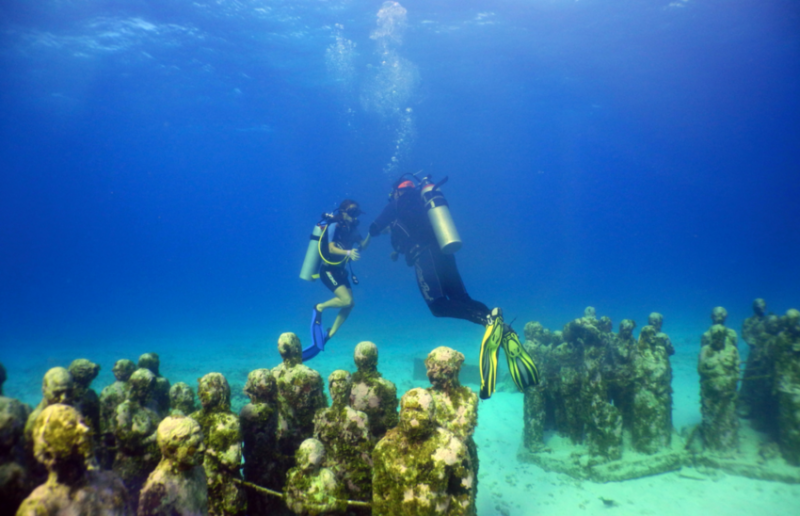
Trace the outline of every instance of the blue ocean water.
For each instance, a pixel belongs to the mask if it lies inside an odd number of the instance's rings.
[[[631,317],[643,325],[652,310],[665,314],[665,330],[703,331],[712,306],[727,306],[733,328],[749,315],[752,298],[763,297],[777,314],[799,304],[800,270],[797,266],[800,180],[800,8],[789,0],[517,0],[511,1],[201,0],[127,1],[5,0],[0,8],[0,343],[4,363],[36,350],[151,342],[240,340],[270,343],[283,331],[307,332],[309,306],[326,298],[324,287],[297,279],[309,232],[319,216],[346,198],[358,199],[366,213],[363,228],[383,208],[390,185],[399,174],[421,170],[449,180],[444,189],[465,245],[456,257],[470,294],[491,306],[503,306],[518,328],[534,319],[556,330],[590,304],[615,321]],[[377,239],[355,268],[362,283],[354,290],[357,306],[341,334],[356,341],[376,327],[420,339],[471,325],[432,318],[420,298],[411,269],[389,260],[388,238]]]

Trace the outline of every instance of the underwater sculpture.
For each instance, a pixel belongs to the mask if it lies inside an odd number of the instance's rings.
[[[302,442],[295,455],[295,466],[288,471],[284,493],[286,505],[298,516],[315,515],[326,514],[324,515],[344,514],[348,504],[343,498],[341,487],[333,471],[322,466],[325,459],[325,448],[321,442],[313,438],[309,438]]]
[[[548,411],[552,413],[552,399],[550,383],[554,373],[552,370],[553,362],[550,356],[550,331],[544,328],[540,322],[527,322],[524,329],[525,341],[524,345],[527,351],[539,368],[541,379],[538,385],[525,389],[523,405],[523,445],[527,450],[536,451],[544,448],[544,433],[547,421]]]
[[[782,455],[787,462],[796,466],[800,466],[800,311],[790,308],[781,319],[782,330],[775,340],[775,389],[778,400],[778,439]]]
[[[44,467],[34,458],[33,443],[34,445],[33,430],[36,420],[43,410],[50,405],[59,404],[71,405],[73,401],[73,393],[74,385],[72,377],[68,370],[62,367],[54,367],[47,371],[43,377],[42,388],[43,398],[37,406],[29,415],[25,425],[24,434],[24,443],[26,451],[26,461],[29,465],[34,482],[38,483],[44,480],[46,473]]]
[[[478,397],[472,389],[461,385],[459,379],[460,370],[465,358],[463,354],[451,348],[442,346],[436,348],[429,353],[425,361],[428,377],[432,385],[428,390],[432,397],[436,408],[435,413],[435,422],[440,426],[450,431],[463,442],[469,453],[472,476],[475,480],[475,484],[471,492],[472,498],[471,503],[474,507],[477,494],[477,483],[479,463],[478,452],[473,436],[477,423]],[[537,389],[538,385],[525,390]]]
[[[198,380],[198,396],[203,408],[191,414],[191,418],[198,422],[203,432],[206,447],[204,465],[207,478],[208,492],[209,514],[213,516],[237,516],[246,514],[247,504],[247,497],[241,484],[234,482],[234,479],[241,480],[240,468],[242,456],[241,435],[239,419],[230,409],[230,387],[224,376],[219,373],[209,373]]]
[[[156,379],[155,383],[147,403],[150,408],[156,411],[160,417],[164,417],[168,415],[170,411],[170,400],[169,396],[170,388],[170,383],[168,379],[160,375],[160,359],[158,353],[143,353],[138,360],[138,367],[148,369],[155,375]]]
[[[711,316],[712,325],[720,325],[724,327],[727,316],[727,310],[723,307],[717,307],[713,308]],[[727,339],[736,347],[737,345],[738,337],[734,329],[725,328],[728,334]],[[709,331],[705,332],[701,338],[701,347],[709,344],[711,336]]]
[[[776,325],[774,320],[769,324],[771,317],[766,314],[766,303],[763,299],[759,298],[752,301],[753,315],[745,320],[742,326],[742,337],[749,347],[746,364],[738,397],[738,410],[740,415],[745,418],[752,418],[757,426],[763,426],[766,421],[775,419],[776,408],[772,393],[772,389],[774,381],[774,355],[770,345],[777,333]]]
[[[742,338],[748,345],[752,346],[756,345],[759,337],[765,330],[766,316],[766,304],[765,300],[761,298],[756,298],[752,304],[753,315],[745,319],[742,325]]]
[[[329,391],[332,399],[331,407],[318,410],[314,419],[314,438],[323,444],[325,451],[324,466],[332,471],[340,484],[342,496],[351,500],[370,501],[372,497],[372,460],[371,456],[375,442],[369,430],[368,415],[348,406],[351,388],[351,375],[345,370],[335,370],[328,378]]]
[[[60,367],[54,367],[47,371],[43,378],[42,387],[43,399],[31,413],[28,418],[25,428],[25,439],[31,449],[33,444],[33,427],[37,418],[45,407],[55,404],[62,404],[71,405],[73,402],[73,397],[74,385],[72,376],[67,369]]]
[[[194,419],[183,416],[170,416],[160,422],[157,432],[157,441],[161,454],[161,460],[156,468],[149,476],[140,494],[138,508],[138,516],[200,516],[208,514],[208,489],[205,471],[202,465],[205,448],[203,434],[199,424]]]
[[[633,381],[632,352],[637,342],[633,335],[633,331],[636,327],[636,322],[630,319],[624,319],[620,323],[617,335],[611,340],[608,352],[607,368],[603,371],[607,382],[609,399],[613,405],[619,409],[623,419],[623,427],[630,429],[633,418]]]
[[[112,469],[121,477],[131,496],[134,509],[138,502],[139,492],[150,474],[158,464],[161,458],[157,443],[156,432],[161,419],[158,414],[146,405],[156,380],[155,376],[149,369],[139,368],[129,378],[128,398],[117,407],[114,432],[116,445],[116,452]]]
[[[73,378],[74,391],[73,396],[74,400],[73,405],[82,415],[87,423],[89,423],[93,431],[93,436],[97,442],[99,442],[100,432],[100,404],[98,395],[90,386],[92,381],[96,378],[100,370],[100,366],[86,359],[76,359],[69,365],[68,370]]]
[[[653,454],[670,445],[672,432],[672,390],[671,386],[672,372],[669,358],[671,347],[667,345],[661,333],[653,326],[647,325],[642,328],[636,345],[631,352],[632,379],[633,383],[632,418],[631,430],[633,448],[642,453]]]
[[[293,333],[283,333],[278,340],[278,350],[284,362],[273,368],[271,372],[276,381],[277,388],[278,424],[278,432],[277,436],[278,454],[276,461],[278,478],[284,478],[287,471],[293,465],[295,451],[305,439],[312,437],[314,429],[314,415],[318,409],[327,407],[327,400],[324,393],[323,379],[318,372],[302,364],[302,350],[299,338]]]
[[[169,391],[170,411],[170,416],[178,416],[182,415],[187,416],[191,414],[197,410],[196,401],[194,392],[189,385],[183,382],[178,382],[171,386]]]
[[[110,469],[113,463],[116,447],[115,437],[116,419],[116,408],[128,398],[128,382],[131,376],[136,369],[136,365],[131,360],[122,359],[116,361],[112,369],[116,381],[102,389],[99,399],[100,411],[100,448],[98,452],[98,460],[103,468]]]
[[[0,395],[0,502],[0,516],[14,515],[19,505],[34,487],[26,459],[26,455],[23,441],[25,425],[31,408],[15,399]],[[4,379],[4,372],[0,363],[0,379]]]
[[[16,516],[96,515],[113,516],[133,516],[129,495],[122,482],[114,473],[99,470],[94,463],[94,454],[92,432],[75,408],[60,404],[53,404],[43,409],[40,417],[36,420],[33,431],[35,456],[48,470],[47,481],[35,489],[21,504]]]
[[[381,439],[374,450],[373,497],[372,513],[376,516],[394,515],[398,516],[451,515],[473,514],[474,508],[472,501],[476,481],[467,448],[459,438],[450,431],[436,425],[436,410],[432,395],[426,389],[416,388],[409,391],[401,398],[399,424]]]
[[[257,369],[250,372],[243,390],[250,399],[250,403],[244,406],[240,411],[239,417],[243,441],[244,466],[243,471],[245,481],[276,490],[283,485],[284,479],[277,477],[278,469],[275,460],[277,453],[277,430],[278,422],[277,399],[277,384],[269,369]],[[275,511],[283,504],[275,497],[266,497],[252,490],[247,490],[248,509],[251,514],[268,514]]]
[[[671,405],[671,384],[672,374],[669,356],[675,352],[668,335],[662,332],[663,316],[656,312],[650,313],[649,324],[643,328],[638,341],[632,335],[637,323],[629,319],[622,320],[617,335],[612,332],[612,321],[607,316],[597,317],[594,307],[586,307],[583,316],[566,324],[561,332],[550,332],[534,321],[526,325],[526,348],[540,366],[542,373],[542,383],[537,387],[525,390],[523,443],[527,451],[535,453],[544,450],[544,430],[549,426],[576,445],[585,444],[588,454],[587,467],[620,459],[623,455],[624,429],[630,430],[631,446],[637,451],[652,455],[669,446],[672,432]]]
[[[577,356],[581,358],[580,363],[571,363],[578,376],[577,384],[578,395],[576,399],[561,401],[567,408],[569,427],[568,432],[574,443],[581,442],[584,436],[591,456],[605,460],[615,460],[620,458],[622,453],[622,416],[618,408],[610,404],[606,378],[606,359],[614,344],[615,338],[612,332],[612,322],[606,315],[598,319],[594,307],[587,307],[582,318],[577,319],[564,326],[563,335],[565,342],[571,345]]]
[[[740,360],[737,348],[730,341],[727,329],[720,324],[714,324],[704,335],[708,336],[707,344],[701,347],[698,365],[698,372],[700,376],[702,421],[701,426],[701,434],[706,449],[720,454],[731,454],[735,452],[739,443],[738,433],[739,421],[736,409]]]
[[[370,433],[377,440],[384,436],[387,430],[396,426],[398,420],[397,411],[398,402],[396,385],[383,377],[377,369],[378,359],[378,350],[375,344],[368,341],[358,343],[354,352],[354,361],[357,367],[357,371],[353,376],[349,404],[356,410],[366,413],[369,419]]]

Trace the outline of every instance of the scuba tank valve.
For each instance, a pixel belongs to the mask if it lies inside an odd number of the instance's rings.
[[[439,187],[447,181],[447,177],[435,184],[430,181],[430,176],[426,176],[420,182],[421,189],[420,194],[430,222],[436,236],[441,251],[445,254],[452,254],[458,251],[462,247],[462,242],[460,236],[454,223],[450,212],[448,203]]]

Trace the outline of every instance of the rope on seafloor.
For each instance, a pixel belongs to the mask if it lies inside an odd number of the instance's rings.
[[[235,479],[231,479],[236,483],[249,488],[253,489],[258,492],[264,494],[281,498],[283,499],[284,495],[281,493],[258,485],[253,483],[234,478]],[[369,502],[346,500],[347,506],[362,507],[366,507],[368,508],[372,506]]]

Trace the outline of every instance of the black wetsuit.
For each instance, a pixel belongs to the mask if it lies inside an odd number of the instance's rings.
[[[325,259],[331,262],[342,262],[337,265],[333,265],[323,261],[320,267],[320,279],[325,286],[334,293],[339,286],[344,286],[351,290],[351,287],[346,267],[347,263],[344,256],[331,254],[323,245],[323,255]],[[326,231],[328,239],[337,247],[344,250],[350,250],[359,247],[362,240],[361,236],[354,225],[350,225],[340,222],[330,224]]]
[[[399,253],[405,255],[407,265],[415,267],[417,282],[421,293],[433,315],[437,317],[447,317],[463,319],[482,325],[486,325],[490,310],[485,304],[473,299],[468,295],[456,265],[455,257],[441,252],[418,191],[413,189],[391,201],[371,225],[369,231],[371,236],[376,237],[387,227],[391,228],[392,247]]]

